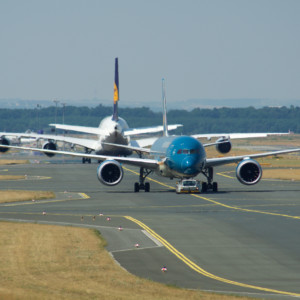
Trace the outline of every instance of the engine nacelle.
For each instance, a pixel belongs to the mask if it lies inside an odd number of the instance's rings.
[[[4,137],[1,137],[0,140],[0,145],[10,145],[10,143],[8,139]],[[2,153],[4,153],[8,151],[10,149],[8,148],[2,148],[1,146],[0,151]]]
[[[245,159],[239,163],[236,169],[236,175],[238,179],[242,184],[249,185],[253,185],[259,182],[262,176],[262,169],[260,165],[257,161],[250,159]]]
[[[50,150],[54,150],[55,152],[57,149],[57,145],[53,142],[48,142],[50,141],[46,142],[45,142],[42,147],[42,149]],[[54,153],[50,153],[44,152],[45,155],[49,157],[52,157],[56,154]]]
[[[230,151],[232,147],[231,141],[228,139],[221,138],[216,141],[216,142],[221,143],[216,145],[216,150],[220,153],[225,154],[229,152],[230,152]]]
[[[113,186],[119,184],[123,178],[123,173],[124,175],[123,169],[119,162],[118,162],[114,160],[106,160],[100,164],[97,169],[97,176],[100,182],[104,184],[109,186]]]

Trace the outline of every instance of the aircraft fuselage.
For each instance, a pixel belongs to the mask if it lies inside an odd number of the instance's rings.
[[[102,143],[111,143],[115,144],[128,145],[130,142],[130,138],[124,135],[124,130],[128,129],[129,127],[126,121],[119,117],[118,120],[114,120],[111,116],[105,118],[101,121],[99,125],[99,129],[105,130],[107,134],[98,136],[99,143],[94,152],[99,155],[125,156],[131,155],[132,151],[131,150],[104,144]]]
[[[157,140],[153,145],[151,150],[155,151],[159,151],[166,154],[164,155],[155,155],[155,158],[161,161],[158,169],[156,172],[165,177],[187,178],[197,176],[205,165],[206,153],[202,144],[196,139],[192,137],[186,136],[169,136],[167,137],[163,137]]]

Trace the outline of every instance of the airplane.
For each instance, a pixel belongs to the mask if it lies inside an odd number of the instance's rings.
[[[126,164],[140,168],[139,181],[134,183],[134,191],[138,192],[143,189],[146,193],[150,191],[150,183],[145,181],[146,177],[153,172],[160,176],[166,177],[171,179],[176,178],[182,179],[189,178],[193,178],[201,174],[207,179],[202,184],[202,192],[211,191],[218,192],[218,183],[213,181],[213,169],[218,166],[233,163],[238,163],[236,170],[236,177],[242,184],[249,185],[253,185],[258,183],[262,177],[262,169],[259,163],[254,159],[256,158],[296,152],[300,152],[300,148],[237,156],[210,158],[206,157],[205,147],[216,145],[217,147],[221,145],[227,145],[224,149],[228,152],[230,141],[225,139],[209,144],[203,144],[196,138],[192,136],[169,136],[167,122],[166,104],[165,89],[163,80],[163,136],[156,139],[151,148],[134,147],[127,145],[121,145],[113,144],[113,146],[128,149],[153,156],[153,158],[135,157],[122,157],[63,151],[59,151],[43,149],[3,145],[1,147],[44,152],[50,154],[60,154],[95,159],[102,161],[99,165],[96,173],[99,181],[103,184],[109,186],[114,186],[118,184],[122,181],[124,173],[122,164]]]
[[[125,120],[118,115],[119,89],[119,75],[118,58],[115,58],[115,71],[113,115],[106,117],[100,122],[99,127],[90,127],[61,124],[49,124],[57,129],[61,129],[65,131],[75,131],[94,135],[98,138],[80,138],[70,137],[63,135],[51,135],[31,133],[18,133],[0,132],[0,144],[5,145],[10,145],[10,137],[25,138],[33,138],[37,141],[42,140],[46,141],[42,144],[42,149],[57,150],[57,142],[62,142],[69,143],[73,149],[74,145],[85,147],[84,148],[86,153],[90,154],[93,150],[96,154],[103,155],[124,156],[128,156],[132,154],[132,150],[129,148],[123,148],[114,146],[113,144],[129,145],[133,147],[144,147],[149,146],[153,143],[154,139],[150,137],[136,140],[131,140],[130,137],[139,135],[159,132],[163,131],[163,126],[159,126],[135,128],[130,128]],[[168,127],[170,131],[182,126],[181,124],[175,124]],[[91,163],[91,159],[83,157],[82,159],[82,163]],[[45,152],[47,156],[51,157],[55,155],[55,153]],[[4,152],[8,150],[8,148],[1,148],[0,152]]]

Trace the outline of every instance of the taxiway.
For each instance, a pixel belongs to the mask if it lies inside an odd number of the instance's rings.
[[[216,168],[216,180],[219,184],[220,192],[195,195],[177,195],[174,191],[175,181],[155,176],[149,176],[156,181],[151,181],[151,193],[133,193],[133,184],[137,180],[136,169],[126,169],[123,181],[116,187],[106,187],[97,180],[96,173],[97,164],[85,165],[68,160],[56,159],[49,163],[44,163],[49,160],[41,158],[39,163],[24,165],[1,166],[0,174],[10,174],[27,175],[27,180],[9,181],[0,181],[0,189],[41,190],[50,190],[56,193],[57,198],[52,200],[4,204],[0,205],[0,220],[7,220],[97,228],[108,242],[107,249],[121,265],[131,273],[157,281],[182,287],[257,297],[284,299],[290,297],[300,297],[300,182],[265,180],[254,186],[244,186],[237,181],[233,172],[234,166]],[[167,267],[167,272],[160,271],[163,266]]]

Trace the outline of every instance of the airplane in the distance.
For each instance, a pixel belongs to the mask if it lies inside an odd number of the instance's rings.
[[[143,134],[155,133],[163,131],[163,126],[158,126],[135,128],[130,128],[125,120],[118,115],[119,89],[119,77],[118,58],[115,58],[115,71],[114,94],[113,115],[106,117],[100,122],[99,127],[94,127],[78,126],[62,124],[51,124],[49,125],[65,131],[76,131],[93,135],[97,138],[78,138],[62,135],[53,135],[30,133],[18,133],[0,132],[0,144],[5,145],[10,145],[11,137],[15,137],[19,139],[24,138],[32,138],[38,141],[43,139],[42,149],[53,150],[58,150],[57,142],[63,142],[72,145],[72,147],[76,145],[84,148],[86,153],[92,153],[93,151],[97,154],[101,155],[128,156],[132,154],[132,150],[129,148],[123,148],[114,146],[113,144],[129,145],[133,147],[145,147],[150,146],[153,142],[155,138],[149,137],[133,140],[131,140],[131,136],[137,136]],[[168,127],[170,131],[182,126],[181,124],[175,124]],[[90,163],[92,159],[83,157],[81,161]],[[55,153],[45,152],[47,156],[51,157],[55,155]],[[0,152],[5,152],[8,148],[1,148]]]
[[[97,169],[97,176],[100,182],[109,186],[114,186],[120,183],[124,174],[122,164],[132,165],[140,168],[139,182],[134,182],[134,191],[137,192],[142,189],[149,193],[150,189],[150,183],[145,181],[146,177],[150,174],[154,172],[160,176],[166,177],[171,179],[176,178],[182,179],[189,178],[193,178],[200,174],[204,175],[206,181],[202,182],[202,191],[206,192],[207,190],[218,191],[218,183],[213,181],[213,171],[214,167],[231,163],[238,163],[236,170],[236,177],[242,184],[249,185],[253,185],[259,182],[262,176],[262,169],[259,163],[254,159],[256,158],[296,152],[300,152],[300,148],[237,156],[210,158],[206,157],[205,147],[213,145],[219,146],[224,144],[228,146],[229,140],[216,141],[216,143],[202,144],[199,140],[192,136],[169,136],[167,126],[166,101],[163,80],[163,136],[159,138],[155,141],[150,149],[139,147],[132,147],[128,145],[121,145],[113,144],[113,146],[151,155],[154,158],[148,158],[122,157],[61,151],[13,146],[0,146],[1,147],[44,152],[50,154],[59,154],[95,159],[102,161]],[[224,147],[227,152],[229,148]]]

